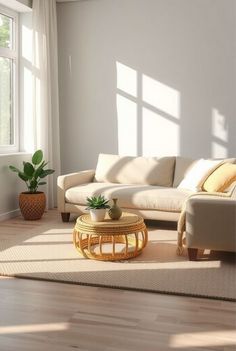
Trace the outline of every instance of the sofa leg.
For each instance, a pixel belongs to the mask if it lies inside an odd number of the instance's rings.
[[[189,261],[195,261],[197,258],[198,253],[198,249],[196,248],[188,248],[188,253]]]
[[[61,212],[61,217],[63,222],[69,222],[70,217],[70,213],[65,212]]]

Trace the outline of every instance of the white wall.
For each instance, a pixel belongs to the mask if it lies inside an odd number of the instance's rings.
[[[62,171],[66,172],[94,167],[99,152],[141,155],[161,155],[176,154],[194,157],[220,157],[236,155],[236,101],[235,97],[236,79],[236,43],[235,39],[236,12],[234,0],[121,0],[117,1],[105,0],[90,0],[79,2],[58,4],[59,65]]]
[[[18,178],[17,174],[10,171],[9,169],[9,165],[13,165],[22,169],[22,161],[29,161],[31,157],[29,154],[22,153],[20,154],[4,155],[0,155],[0,221],[8,218],[13,217],[19,214],[18,198],[18,194],[22,191],[27,191],[24,182]]]

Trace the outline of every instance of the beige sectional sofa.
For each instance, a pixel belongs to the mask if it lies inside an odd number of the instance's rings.
[[[186,239],[186,247],[188,248],[189,258],[194,261],[197,257],[198,249],[209,249],[217,251],[223,251],[236,252],[236,185],[231,190],[229,196],[225,197],[208,195],[197,195],[189,198],[186,204],[186,229],[185,233]]]
[[[187,246],[190,248],[200,248],[206,244],[206,248],[221,249],[232,251],[236,251],[235,215],[233,223],[230,219],[230,240],[224,239],[224,246],[219,240],[219,245],[210,245],[214,233],[212,222],[214,218],[214,212],[213,208],[218,208],[218,202],[223,207],[228,204],[229,208],[233,207],[230,213],[232,215],[236,209],[236,194],[232,191],[233,197],[226,198],[210,197],[210,199],[204,196],[190,198],[190,196],[195,193],[200,189],[185,189],[180,187],[180,183],[184,180],[189,171],[197,161],[181,157],[170,157],[154,158],[121,156],[115,155],[100,154],[98,160],[96,170],[87,170],[65,175],[58,177],[58,209],[61,213],[63,221],[69,221],[70,213],[77,213],[79,215],[85,212],[86,204],[86,198],[92,196],[101,194],[110,199],[114,198],[118,198],[118,204],[123,210],[133,212],[141,215],[146,219],[173,221],[178,221],[183,206],[189,197],[189,204],[187,204],[186,219]],[[210,230],[211,239],[203,241],[203,245],[200,244],[196,237],[202,238],[200,241],[208,235]],[[211,217],[211,225],[207,224],[205,213]],[[220,226],[218,225],[217,237],[220,236]],[[229,220],[224,217],[225,222]]]
[[[87,196],[102,194],[109,199],[118,198],[118,204],[124,210],[140,214],[147,219],[177,221],[183,204],[186,199],[192,192],[188,190],[178,189],[177,186],[184,177],[186,169],[193,163],[179,157],[148,158],[142,157],[134,157],[100,154],[99,156],[96,170],[89,170],[65,175],[58,178],[58,208],[61,213],[85,213],[86,201]],[[62,215],[64,219],[69,216]]]

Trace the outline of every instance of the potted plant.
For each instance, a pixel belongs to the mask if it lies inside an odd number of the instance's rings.
[[[41,218],[45,210],[46,204],[46,196],[43,192],[38,191],[38,187],[47,183],[41,180],[47,176],[55,172],[53,169],[44,169],[48,163],[43,160],[43,154],[42,150],[37,150],[32,157],[32,163],[28,162],[23,162],[23,171],[11,165],[9,167],[11,171],[18,173],[19,178],[25,182],[28,191],[22,192],[19,196],[19,206],[24,219],[29,220],[36,220]]]
[[[99,222],[99,221],[103,221],[105,217],[106,209],[110,208],[110,206],[108,204],[109,200],[105,199],[105,197],[101,195],[98,196],[88,197],[87,198],[87,207],[86,209],[90,211],[90,214],[92,221]]]

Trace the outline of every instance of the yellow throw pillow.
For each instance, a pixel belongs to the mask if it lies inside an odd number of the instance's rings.
[[[219,167],[208,177],[204,183],[202,189],[208,192],[224,192],[235,180],[236,182],[236,164],[226,163],[224,164],[223,164]]]

